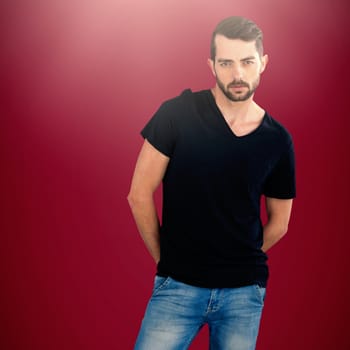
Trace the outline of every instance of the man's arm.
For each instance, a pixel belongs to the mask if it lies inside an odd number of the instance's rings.
[[[127,198],[139,231],[153,259],[158,263],[160,256],[159,231],[159,220],[154,201],[153,195],[162,180],[170,158],[155,149],[146,139],[137,160],[129,194]]]
[[[286,234],[288,229],[288,225],[291,213],[293,199],[281,199],[266,197],[266,208],[268,219],[267,223],[264,227],[264,241],[262,249],[265,253],[269,249],[276,243]]]

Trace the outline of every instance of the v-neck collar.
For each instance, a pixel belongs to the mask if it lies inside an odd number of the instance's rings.
[[[262,119],[259,125],[249,133],[239,136],[234,133],[234,132],[230,127],[223,115],[216,103],[215,99],[211,90],[207,90],[207,95],[211,106],[217,115],[220,120],[221,124],[225,123],[223,124],[225,128],[231,135],[232,136],[238,139],[245,138],[257,133],[264,123],[267,117],[267,112],[265,111]]]

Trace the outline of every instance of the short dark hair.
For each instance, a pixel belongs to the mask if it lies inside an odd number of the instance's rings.
[[[216,54],[216,48],[215,39],[217,35],[222,35],[229,39],[238,39],[249,42],[255,41],[256,49],[261,57],[263,53],[263,34],[260,28],[252,21],[246,18],[238,16],[231,16],[219,22],[214,31],[212,35],[211,44],[211,58],[214,62]]]

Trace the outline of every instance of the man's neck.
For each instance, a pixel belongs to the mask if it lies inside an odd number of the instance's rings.
[[[256,119],[258,115],[262,115],[264,113],[263,109],[256,104],[253,100],[253,95],[248,99],[244,101],[239,101],[235,102],[228,99],[217,85],[211,90],[215,99],[217,105],[220,110],[225,118],[231,125],[237,123],[243,123],[248,122],[252,119]]]

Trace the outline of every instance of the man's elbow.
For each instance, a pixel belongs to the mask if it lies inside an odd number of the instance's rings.
[[[264,244],[262,248],[263,251],[265,252],[269,249],[281,239],[285,236],[288,230],[288,226],[289,225],[276,222],[271,222],[271,221],[265,226],[264,231]]]
[[[152,200],[153,196],[152,193],[144,193],[137,191],[133,191],[131,190],[128,195],[127,198],[127,200],[131,209],[139,205],[141,205],[150,200]]]
[[[134,202],[134,198],[132,193],[130,191],[129,194],[127,196],[127,200],[130,207],[132,207]]]
[[[140,200],[140,199],[139,195],[138,195],[132,191],[130,191],[127,197],[128,205],[129,203],[130,208],[133,208]]]
[[[288,231],[288,224],[283,224],[285,225],[281,225],[279,229],[280,237],[282,237],[286,235]]]
[[[267,227],[268,227],[268,231],[270,231],[272,235],[279,239],[286,235],[286,234],[288,230],[288,223],[281,222],[276,220],[276,221],[271,220],[268,224]]]

